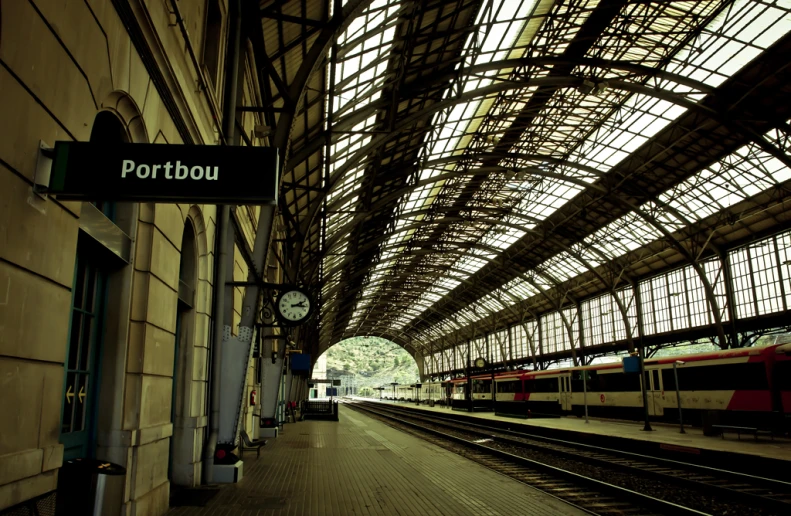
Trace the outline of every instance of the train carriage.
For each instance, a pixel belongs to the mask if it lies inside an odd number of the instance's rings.
[[[778,411],[782,413],[782,423],[785,428],[791,428],[791,343],[778,346],[775,350],[775,354],[773,368],[771,378],[774,396],[773,400]]]
[[[483,411],[492,410],[493,406],[492,399],[492,374],[473,376],[470,391],[470,396],[472,400],[472,411]],[[452,408],[460,410],[470,410],[470,401],[467,397],[467,378],[461,378],[450,381],[453,383]]]
[[[415,390],[414,385],[397,385],[396,388],[396,394],[395,401],[412,401],[415,396],[413,391]]]
[[[421,384],[420,402],[440,404],[444,405],[446,400],[445,389],[443,386],[443,382],[430,382]]]
[[[647,380],[646,391],[648,414],[654,419],[678,420],[678,399],[676,393],[676,373],[685,420],[694,423],[748,424],[774,428],[791,418],[791,344],[776,346],[744,348],[689,355],[646,359],[645,364]],[[590,416],[631,419],[641,419],[644,414],[640,374],[624,374],[621,362],[591,366],[535,371],[518,371],[497,374],[494,381],[497,413],[519,417],[549,415],[584,414],[586,404]],[[469,410],[469,403],[466,399],[467,379],[454,380],[454,407]],[[488,376],[473,377],[473,397],[477,407],[486,402]]]
[[[646,370],[649,378],[647,387],[649,414],[674,420],[678,419],[678,400],[676,394],[677,386],[681,399],[681,406],[686,420],[699,423],[746,424],[764,426],[772,426],[774,417],[782,410],[770,385],[776,358],[776,346],[743,348],[693,355],[655,358],[646,361]],[[673,370],[673,363],[677,364],[677,372]],[[675,381],[676,373],[678,377],[678,387]]]
[[[496,413],[508,416],[523,417],[527,417],[528,414],[523,392],[523,378],[525,374],[523,371],[500,374],[495,377],[495,398],[494,409]]]

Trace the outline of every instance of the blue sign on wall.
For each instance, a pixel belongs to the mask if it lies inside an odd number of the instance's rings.
[[[310,369],[310,354],[290,354],[289,356],[291,367],[292,372],[301,372],[308,373]]]
[[[633,373],[640,374],[640,357],[636,355],[631,355],[633,356],[624,357],[622,362],[623,364],[623,369],[624,373]]]
[[[326,396],[335,396],[339,395],[337,393],[338,389],[337,388],[329,387],[326,390]]]

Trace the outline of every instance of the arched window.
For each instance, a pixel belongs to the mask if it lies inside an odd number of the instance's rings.
[[[119,262],[108,259],[113,257],[112,252],[89,236],[82,228],[79,232],[72,295],[70,329],[64,373],[60,442],[64,445],[64,460],[94,456],[97,429],[98,375],[102,344],[104,340],[107,297],[108,268]],[[95,118],[91,133],[91,142],[110,144],[129,141],[128,134],[122,122],[112,111],[101,111]],[[110,220],[115,221],[117,213],[117,202],[93,202]]]
[[[119,118],[112,111],[100,111],[95,118],[91,133],[90,140],[92,143],[103,144],[116,144],[120,142],[129,143],[129,137],[125,127]],[[92,203],[110,219],[115,222],[116,218],[116,202],[96,201]]]

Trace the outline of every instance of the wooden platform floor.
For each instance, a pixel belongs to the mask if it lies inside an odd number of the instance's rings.
[[[488,420],[509,421],[517,424],[597,434],[658,443],[665,445],[686,448],[730,452],[791,461],[791,439],[776,436],[773,441],[768,437],[763,436],[756,440],[750,435],[742,435],[740,440],[735,433],[726,433],[724,438],[705,436],[701,428],[685,427],[685,434],[679,433],[679,425],[652,421],[652,432],[643,431],[643,421],[605,420],[590,418],[587,425],[583,418],[574,417],[521,419],[495,415],[491,412],[479,412],[453,411],[452,412]],[[451,410],[439,406],[431,407],[424,404],[418,405],[413,402],[396,402],[395,405],[448,414]],[[384,400],[380,402],[390,404],[394,402]]]
[[[227,486],[204,507],[179,507],[170,510],[168,516],[229,515],[253,516],[298,515],[306,516],[389,515],[415,516],[554,515],[573,516],[584,513],[548,495],[414,437],[389,427],[362,414],[341,405],[339,422],[307,421],[287,425],[278,438],[271,439],[258,458],[253,454],[245,454],[244,477],[240,483]]]

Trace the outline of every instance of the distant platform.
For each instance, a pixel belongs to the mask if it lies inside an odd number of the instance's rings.
[[[175,507],[167,514],[171,516],[226,515],[293,515],[316,516],[381,515],[421,516],[542,515],[574,516],[588,514],[549,495],[415,437],[393,428],[341,405],[339,422],[309,421],[287,424],[278,439],[271,439],[259,458],[245,456],[243,481],[225,487],[203,507]]]
[[[739,440],[736,434],[727,433],[724,438],[704,436],[701,428],[685,426],[685,434],[681,434],[678,425],[661,422],[651,422],[653,431],[643,431],[643,421],[634,421],[612,420],[590,418],[586,425],[584,418],[573,416],[565,416],[557,418],[534,418],[526,419],[498,416],[491,412],[471,412],[452,410],[440,406],[430,407],[424,404],[418,405],[414,402],[396,402],[366,398],[355,398],[364,401],[372,401],[445,414],[458,414],[474,418],[504,422],[531,427],[545,428],[654,443],[664,450],[692,454],[699,454],[705,451],[739,454],[786,461],[791,461],[791,439],[780,437],[771,438],[762,435],[757,441],[749,434],[743,434]]]

